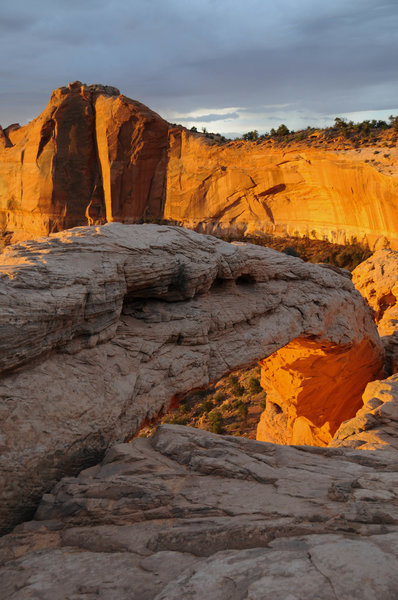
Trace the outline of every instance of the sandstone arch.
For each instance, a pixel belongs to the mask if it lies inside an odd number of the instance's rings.
[[[368,308],[346,274],[252,245],[231,245],[217,239],[174,227],[126,225],[112,223],[99,228],[80,228],[10,247],[1,256],[0,300],[1,306],[0,367],[0,412],[2,449],[0,489],[4,490],[1,507],[1,521],[4,530],[31,513],[41,495],[62,475],[75,473],[97,460],[112,443],[129,439],[144,420],[165,409],[174,395],[205,385],[237,367],[262,359],[300,337],[347,350],[367,345],[368,351],[362,365],[363,386],[378,373],[382,360],[382,348]]]

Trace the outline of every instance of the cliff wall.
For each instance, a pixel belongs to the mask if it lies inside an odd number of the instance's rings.
[[[109,221],[135,222],[145,219],[173,219],[187,227],[207,232],[287,235],[307,235],[340,243],[356,238],[374,248],[389,246],[398,249],[398,150],[392,139],[375,146],[356,148],[348,145],[305,142],[283,145],[271,140],[256,143],[239,141],[220,145],[200,134],[191,133],[181,127],[172,127],[158,115],[140,103],[127,98],[109,86],[88,86],[75,82],[68,87],[55,90],[47,107],[40,116],[24,127],[14,125],[0,130],[0,234],[14,241],[36,237],[80,225],[102,224]]]
[[[383,245],[388,239],[392,247],[398,247],[398,153],[396,148],[383,153],[373,148],[335,150],[291,145],[284,148],[268,143],[233,142],[224,146],[207,144],[204,138],[182,130],[170,132],[169,164],[167,178],[167,198],[164,213],[165,217],[183,222],[185,226],[193,227],[210,233],[219,231],[257,233],[265,232],[278,235],[306,235],[339,243],[347,243],[354,237],[369,244],[371,248]],[[375,165],[374,152],[382,156]]]
[[[107,86],[86,86],[77,81],[68,87],[55,90],[46,109],[35,119],[25,127],[12,126],[0,131],[0,231],[10,232],[12,241],[29,239],[81,225],[102,224],[113,221],[131,222],[142,217],[161,214],[164,195],[168,137],[168,125],[163,119],[143,105],[121,95],[117,89]]]

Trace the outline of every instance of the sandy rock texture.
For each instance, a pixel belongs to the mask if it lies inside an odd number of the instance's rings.
[[[385,348],[390,371],[395,374],[398,370],[398,252],[388,249],[384,249],[376,252],[368,259],[359,265],[353,272],[353,282],[355,286],[366,299],[374,311],[380,337]]]
[[[341,243],[357,238],[375,248],[384,247],[388,242],[398,250],[398,148],[379,146],[347,150],[293,143],[284,147],[271,143],[231,142],[224,145],[214,144],[203,136],[169,124],[145,106],[120,94],[116,88],[97,85],[89,86],[76,82],[54,91],[47,107],[37,118],[24,127],[13,125],[0,130],[0,235],[14,241],[44,235],[79,225],[96,224],[113,221],[134,222],[140,219],[164,218],[177,220],[186,226],[208,232],[306,235]]]
[[[43,499],[33,520],[19,526],[0,541],[0,588],[7,600],[52,600],[101,598],[107,600],[318,600],[395,600],[398,583],[398,480],[396,452],[363,452],[346,449],[280,446],[237,438],[219,436],[181,426],[161,426],[153,437],[115,446],[109,450],[101,464],[84,471],[76,478],[64,478]]]
[[[3,530],[30,516],[44,491],[48,491],[62,475],[76,473],[101,459],[105,450],[114,443],[129,440],[144,422],[168,407],[171,400],[188,391],[208,384],[234,369],[264,358],[299,337],[346,350],[366,345],[369,351],[362,369],[363,387],[378,375],[384,355],[370,311],[345,272],[306,263],[272,250],[250,245],[233,245],[180,228],[112,223],[101,227],[79,228],[10,247],[1,255],[0,282],[0,388],[1,456],[0,460],[1,524]],[[352,374],[342,368],[335,384]],[[353,417],[359,400],[352,397],[353,405]]]
[[[362,394],[364,390],[363,383],[373,361],[373,347],[366,339],[348,348],[322,342],[304,339],[296,339],[261,362],[261,384],[266,393],[267,402],[257,427],[256,439],[275,443],[326,446],[330,443],[342,422],[351,418],[363,405]],[[374,377],[383,375],[374,371]],[[345,373],[344,378],[339,377],[341,372]]]

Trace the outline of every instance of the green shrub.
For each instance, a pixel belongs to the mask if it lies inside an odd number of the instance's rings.
[[[223,402],[226,398],[225,394],[223,392],[219,391],[216,393],[215,393],[213,397],[215,402],[218,403],[219,403]]]
[[[245,393],[245,389],[240,382],[236,381],[235,381],[230,384],[230,386],[231,392],[236,396],[241,396]]]
[[[232,404],[232,408],[237,411],[240,415],[242,417],[247,417],[248,411],[248,407],[246,403],[241,399],[236,399]]]
[[[209,413],[214,407],[214,405],[211,399],[209,398],[208,398],[201,404],[200,409],[200,415],[203,415]]]
[[[262,391],[262,386],[261,388],[260,380],[256,377],[250,377],[248,386],[251,393],[256,394]]]
[[[293,247],[289,246],[287,246],[281,251],[287,255],[296,257],[300,257],[300,255]],[[298,232],[294,232],[297,233],[298,235]]]
[[[223,418],[221,412],[217,410],[213,410],[209,415],[209,430],[213,433],[219,434],[223,433],[224,428],[223,425]]]
[[[167,418],[166,418],[164,422],[167,423],[172,424],[185,425],[189,422],[189,418],[176,414],[174,414]]]

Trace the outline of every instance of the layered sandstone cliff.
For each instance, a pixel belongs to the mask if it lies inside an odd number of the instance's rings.
[[[317,396],[313,396],[314,415],[306,414],[314,431],[321,427],[316,410],[325,410],[322,426],[330,420],[330,432],[338,426],[336,419],[354,416],[367,381],[377,378],[384,358],[382,348],[370,311],[345,272],[303,262],[270,249],[249,245],[233,245],[180,228],[112,223],[101,227],[79,228],[7,248],[1,256],[0,289],[0,414],[2,451],[0,460],[1,524],[5,529],[31,512],[43,494],[62,474],[72,474],[97,461],[110,444],[130,439],[145,420],[168,408],[171,400],[192,389],[206,386],[232,370],[269,356],[293,340],[308,340],[336,353],[353,353],[358,374],[355,387],[350,385],[353,370],[349,361],[342,361],[335,378],[325,379],[331,391],[327,402],[317,407]],[[296,435],[295,443],[308,443],[307,431]],[[312,363],[303,363],[304,373]],[[289,441],[288,427],[284,441]]]
[[[24,127],[12,126],[0,131],[0,231],[14,241],[34,237],[74,226],[119,221],[129,223],[144,219],[162,218],[175,220],[189,227],[208,232],[306,235],[343,243],[354,238],[371,246],[398,248],[398,149],[393,144],[361,148],[298,144],[281,145],[270,141],[260,143],[236,142],[220,145],[199,134],[191,133],[180,127],[171,127],[157,115],[141,104],[122,96],[115,88],[84,85],[78,82],[54,91],[48,106],[39,117]]]

